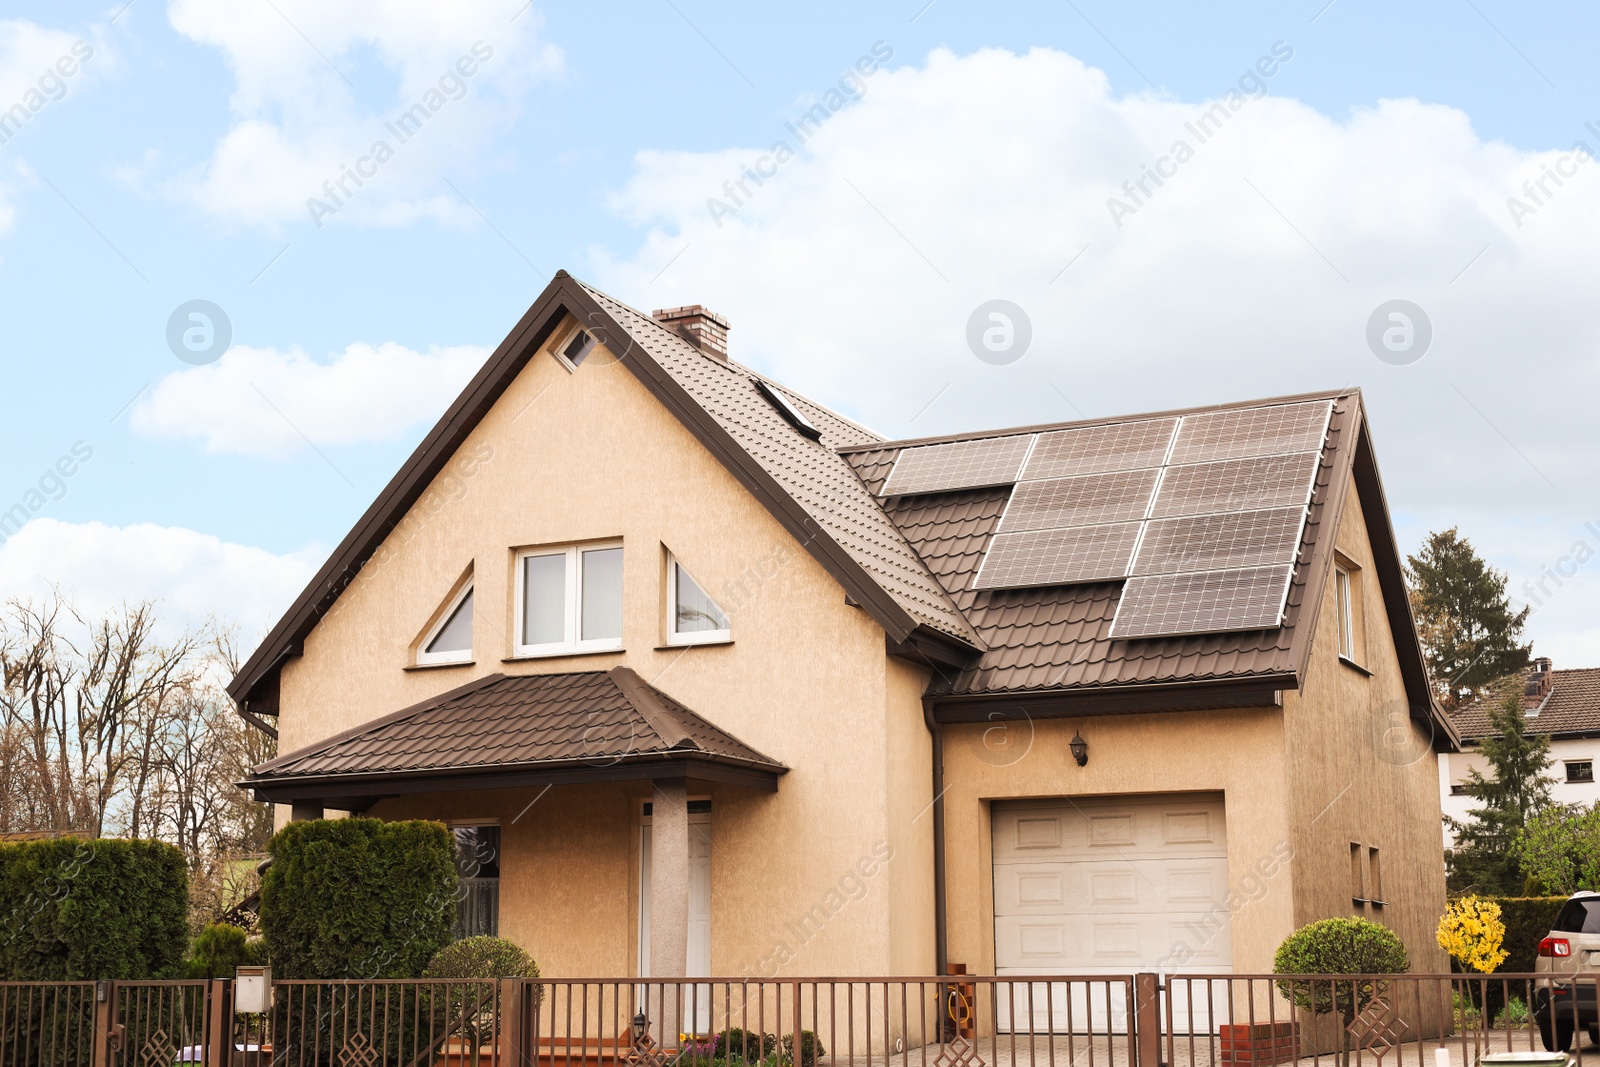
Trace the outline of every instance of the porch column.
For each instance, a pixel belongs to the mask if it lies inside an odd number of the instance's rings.
[[[324,818],[324,809],[321,800],[297,800],[292,802],[290,821],[301,821],[318,820]]]
[[[651,977],[668,981],[686,976],[687,962],[689,903],[689,832],[686,779],[656,780],[652,799],[651,856],[650,945]],[[655,1021],[659,1027],[658,1041],[665,1047],[676,1047],[684,996],[679,987],[669,985],[662,989]]]

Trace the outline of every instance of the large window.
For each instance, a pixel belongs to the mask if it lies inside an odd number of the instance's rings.
[[[516,654],[520,656],[558,655],[576,652],[612,650],[622,648],[622,594],[623,548],[618,544],[552,549],[527,550],[517,556],[516,585]]]
[[[451,827],[454,838],[458,878],[457,914],[452,936],[457,940],[474,936],[498,936],[498,919],[500,864],[500,827],[496,825],[463,825]]]
[[[725,613],[675,558],[670,558],[668,572],[668,643],[678,645],[719,643],[731,641],[730,623]]]

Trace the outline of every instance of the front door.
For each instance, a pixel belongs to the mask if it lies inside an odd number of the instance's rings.
[[[689,817],[689,923],[686,977],[708,977],[711,973],[710,899],[711,895],[711,831],[709,801],[691,801]],[[650,816],[646,813],[641,830],[641,861],[639,939],[639,975],[652,976],[649,957],[650,945],[651,828]],[[709,984],[698,984],[684,993],[694,1004],[685,1003],[683,1016],[686,1021],[693,1019],[696,1034],[708,1034],[711,1028],[711,988]]]

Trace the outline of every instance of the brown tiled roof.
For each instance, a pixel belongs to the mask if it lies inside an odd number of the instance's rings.
[[[837,544],[918,622],[970,644],[976,644],[975,632],[856,475],[836,449],[874,442],[877,436],[825,408],[764,378],[769,385],[785,394],[823,433],[818,443],[798,433],[756,389],[758,375],[735,362],[709,356],[654,319],[584,284],[589,295],[628,333],[644,356],[658,364],[806,513],[827,537]]]
[[[1547,696],[1524,693],[1523,700],[1527,733],[1532,734],[1559,735],[1567,734],[1600,736],[1600,667],[1551,670],[1551,686]],[[1476,740],[1491,735],[1488,718],[1489,701],[1480,701],[1454,712],[1451,717],[1463,739]]]
[[[1332,539],[1352,475],[1362,502],[1376,570],[1415,714],[1435,714],[1359,393],[1351,390],[1157,414],[1176,415],[1321,399],[1335,402],[1281,628],[1240,633],[1111,640],[1108,632],[1122,592],[1122,582],[974,591],[971,581],[1006,503],[1009,487],[880,499],[877,495],[902,448],[939,441],[1013,437],[1023,433],[1128,421],[1136,416],[892,442],[732,361],[707,355],[670,328],[561,272],[506,338],[228,687],[246,714],[276,714],[277,672],[468,435],[567,315],[581,320],[800,542],[886,631],[892,650],[938,665],[929,692],[938,707],[1025,695],[1117,692],[1123,701],[1178,687],[1205,689],[1219,699],[1247,691],[1252,697],[1298,686],[1308,663],[1316,614],[1301,607],[1317,601],[1332,571]],[[798,431],[757,388],[758,381],[783,396],[820,431],[820,441]]]
[[[937,677],[929,692],[945,697],[1047,690],[1282,677],[1299,671],[1301,612],[1314,560],[1325,561],[1328,554],[1315,552],[1333,531],[1327,521],[1337,470],[1348,471],[1357,406],[1353,394],[1327,394],[1337,400],[1321,462],[1283,626],[1274,630],[1116,641],[1107,636],[1124,586],[1121,581],[1027,589],[973,590],[971,585],[988,541],[1005,509],[1010,487],[892,498],[883,506],[977,630],[988,650],[966,669]],[[866,488],[879,491],[901,445],[884,443],[846,452]]]
[[[561,765],[609,768],[621,763],[689,757],[728,763],[778,773],[783,766],[713,725],[623,666],[611,670],[549,675],[493,675],[258,766],[246,784],[258,788],[277,780],[403,774],[411,775],[546,769]]]

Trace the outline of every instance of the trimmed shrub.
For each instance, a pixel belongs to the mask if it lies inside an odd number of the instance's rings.
[[[497,1017],[494,1007],[494,994],[482,983],[501,978],[538,978],[539,970],[535,961],[514,942],[494,936],[475,936],[451,943],[437,953],[423,972],[423,978],[456,980],[462,984],[448,986],[435,1001],[442,1004],[443,1015],[436,1029],[458,1030],[471,1046],[481,1046],[491,1041],[497,1031]],[[538,1010],[542,990],[535,988],[534,1011]]]
[[[1509,957],[1495,970],[1504,973],[1529,973],[1534,971],[1538,944],[1553,929],[1558,915],[1567,898],[1563,897],[1492,897],[1484,898],[1499,905],[1505,934],[1502,946]]]
[[[538,978],[540,973],[536,962],[514,942],[494,936],[475,936],[453,942],[442,949],[431,959],[421,977],[440,979],[490,979],[515,977]]]
[[[233,978],[239,966],[265,964],[267,960],[264,941],[250,940],[245,929],[226,923],[213,923],[196,938],[189,957],[184,964],[188,978]]]
[[[1409,969],[1409,959],[1403,941],[1385,926],[1362,918],[1330,918],[1308,924],[1287,937],[1276,952],[1273,971],[1278,974],[1378,974],[1401,973]],[[1278,990],[1292,1003],[1318,1014],[1340,1011],[1347,1023],[1379,993],[1373,981],[1327,981],[1279,981]]]
[[[106,979],[155,979],[181,976],[187,939],[187,875],[182,852],[159,841],[57,839],[0,845],[0,980],[71,981]]]
[[[437,951],[449,942],[455,914],[457,879],[452,835],[442,823],[430,821],[385,822],[371,817],[292,822],[272,838],[273,859],[263,878],[260,915],[276,978],[368,980],[417,977]]]

